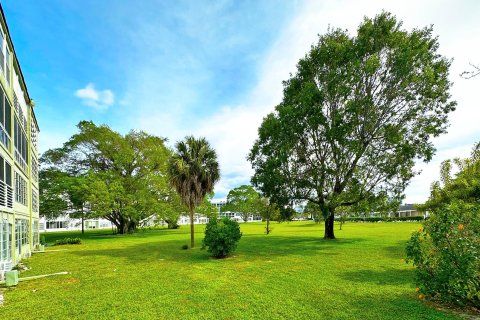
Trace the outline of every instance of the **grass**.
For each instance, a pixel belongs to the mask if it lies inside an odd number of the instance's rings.
[[[67,271],[72,274],[22,282],[16,288],[5,290],[5,304],[0,310],[3,319],[251,319],[459,319],[455,315],[433,308],[416,297],[412,268],[403,261],[405,243],[411,232],[420,228],[418,223],[346,223],[342,231],[336,230],[337,240],[322,241],[323,226],[307,222],[273,224],[273,234],[263,235],[264,225],[259,223],[241,224],[243,237],[234,256],[223,260],[210,259],[207,252],[199,249],[182,250],[181,246],[189,242],[188,226],[177,230],[157,229],[124,236],[107,234],[103,231],[88,232],[83,236],[78,232],[44,234],[48,243],[66,237],[81,237],[83,244],[74,246],[57,246],[49,249],[65,248],[69,250],[35,255],[26,261],[32,269],[21,274],[25,276]],[[197,226],[196,238],[200,247],[204,226]]]

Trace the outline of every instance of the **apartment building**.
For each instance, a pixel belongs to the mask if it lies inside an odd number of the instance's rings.
[[[39,223],[38,154],[38,139],[39,129],[34,110],[34,103],[29,95],[8,29],[3,9],[0,4],[0,158],[0,278],[5,271],[11,270],[21,259],[29,256],[39,243]]]

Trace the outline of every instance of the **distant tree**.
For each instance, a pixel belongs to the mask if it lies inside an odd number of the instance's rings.
[[[449,91],[451,86],[448,76],[451,62],[438,53],[438,39],[432,35],[432,27],[407,31],[402,28],[402,23],[389,13],[383,12],[373,19],[365,18],[357,30],[356,36],[351,37],[347,31],[338,29],[328,31],[298,64],[296,74],[284,83],[283,101],[276,107],[275,112],[265,117],[259,129],[259,135],[248,157],[255,172],[252,181],[253,185],[279,204],[308,201],[318,204],[325,220],[325,239],[334,239],[334,217],[337,208],[366,202],[373,206],[377,202],[383,203],[387,199],[399,199],[409,181],[416,173],[413,169],[416,159],[430,161],[435,149],[430,139],[446,132],[449,113],[454,110],[456,102],[451,100]]]
[[[313,202],[308,201],[304,208],[304,213],[308,215],[310,218],[314,220],[314,222],[318,224],[319,223],[322,221],[323,221],[323,216],[319,205]]]
[[[291,206],[293,205],[282,205],[284,206],[279,206],[279,213],[280,215],[278,220],[279,222],[292,221],[293,219],[297,214],[297,213],[293,207]]]
[[[197,139],[192,136],[188,136],[182,141],[177,142],[175,146],[175,151],[169,162],[168,171],[171,185],[176,189],[184,206],[188,209],[190,217],[191,241],[191,248],[195,247],[194,236],[194,213],[196,208],[201,205],[208,193],[212,193],[215,184],[220,178],[220,171],[216,153],[205,138],[201,138]]]
[[[116,226],[119,233],[127,233],[135,230],[140,221],[157,213],[161,210],[163,200],[171,190],[166,177],[167,165],[171,152],[165,145],[165,139],[150,135],[143,132],[132,131],[123,136],[104,125],[98,126],[89,121],[83,121],[78,124],[79,132],[71,137],[61,148],[47,150],[42,157],[42,164],[47,172],[53,172],[54,168],[68,177],[63,185],[63,191],[57,196],[62,197],[66,194],[74,212],[83,218],[87,207],[89,216],[104,217]]]
[[[258,213],[259,209],[258,205],[259,205],[260,194],[250,185],[243,185],[229,191],[227,197],[226,204],[221,208],[222,212],[234,212],[240,215],[245,223],[250,217]]]
[[[39,171],[39,206],[40,215],[49,220],[53,219],[65,213],[68,208],[68,202],[65,193],[65,186],[68,176],[66,173],[54,168],[50,168]]]
[[[84,233],[85,219],[89,217],[95,216],[88,208],[90,189],[89,180],[87,175],[81,175],[74,177],[69,177],[66,181],[65,187],[65,191],[68,196],[69,209],[68,211],[70,218],[79,218],[81,221],[81,228],[82,234]]]
[[[178,219],[182,213],[186,212],[185,208],[178,194],[175,190],[171,190],[173,191],[167,195],[164,205],[161,211],[157,216],[157,219],[165,221],[167,224],[168,229],[175,229],[179,228]]]
[[[280,219],[280,211],[277,205],[269,200],[268,198],[261,198],[257,200],[260,204],[256,206],[259,208],[260,217],[261,215],[262,219],[262,220],[266,222],[266,226],[265,231],[267,235],[272,231],[270,227],[270,221],[275,221]]]
[[[218,209],[211,201],[213,197],[214,193],[209,193],[204,199],[201,204],[197,209],[196,212],[210,219],[218,219],[219,217],[219,211]]]
[[[423,205],[417,205],[417,208],[423,211],[431,211],[439,209],[448,204],[453,200],[460,200],[464,202],[473,204],[480,201],[480,142],[474,146],[470,157],[465,159],[459,158],[450,159],[441,163],[440,174],[441,180],[432,183],[430,197]],[[453,173],[455,168],[457,172],[454,176]]]

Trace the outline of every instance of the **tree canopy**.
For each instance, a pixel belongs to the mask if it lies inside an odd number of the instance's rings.
[[[43,155],[41,161],[42,165],[41,176],[48,177],[56,177],[56,182],[48,181],[53,188],[45,188],[41,201],[44,205],[51,203],[52,212],[60,208],[61,199],[67,199],[70,203],[83,211],[85,205],[87,204],[90,216],[103,217],[109,220],[116,226],[119,233],[125,233],[135,230],[141,220],[163,211],[169,205],[168,196],[172,191],[167,178],[167,165],[171,152],[165,145],[165,139],[147,134],[141,131],[132,131],[123,136],[104,125],[98,126],[90,121],[83,121],[78,124],[79,133],[75,134],[60,148],[48,150]],[[50,211],[42,211],[43,215]]]
[[[402,28],[402,23],[389,13],[383,12],[374,18],[365,18],[358,28],[356,35],[352,36],[345,30],[331,29],[325,34],[320,36],[318,42],[297,65],[297,72],[284,82],[283,100],[272,113],[265,117],[258,131],[258,137],[253,146],[248,157],[255,172],[251,182],[268,197],[281,205],[297,201],[309,201],[318,205],[325,218],[325,239],[335,238],[333,228],[336,208],[367,203],[371,206],[390,200],[398,200],[410,179],[417,173],[412,170],[416,159],[430,160],[435,151],[431,138],[446,132],[449,113],[454,110],[456,102],[451,100],[449,91],[451,86],[448,76],[451,62],[438,53],[438,39],[432,35],[432,27],[407,31]]]
[[[252,186],[248,185],[243,185],[229,191],[227,197],[226,204],[222,208],[223,213],[228,211],[238,213],[246,223],[250,217],[259,213],[260,203],[260,195]]]
[[[457,158],[446,160],[442,162],[440,170],[441,180],[432,182],[430,198],[422,205],[416,206],[422,210],[428,210],[433,211],[441,208],[453,201],[461,201],[467,203],[476,204],[480,199],[480,142],[473,147],[470,157],[465,159]]]

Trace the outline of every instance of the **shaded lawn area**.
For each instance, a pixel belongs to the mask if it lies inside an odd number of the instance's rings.
[[[5,290],[5,304],[0,309],[1,319],[396,319],[459,319],[455,316],[429,307],[417,298],[413,281],[413,268],[403,261],[405,243],[411,232],[420,228],[418,223],[347,223],[340,232],[336,226],[337,240],[322,240],[324,226],[306,222],[273,224],[273,234],[263,235],[264,224],[256,223],[241,224],[243,237],[234,256],[223,260],[210,259],[207,252],[199,249],[181,250],[181,246],[189,242],[188,225],[176,230],[158,229],[141,232],[131,235],[111,235],[109,230],[88,232],[83,237],[79,232],[45,233],[47,243],[66,236],[83,238],[83,244],[46,248],[51,249],[65,248],[69,250],[35,255],[26,261],[32,270],[23,272],[21,276],[67,271],[72,274],[19,283],[19,287]],[[196,226],[197,244],[200,248],[204,226]]]

